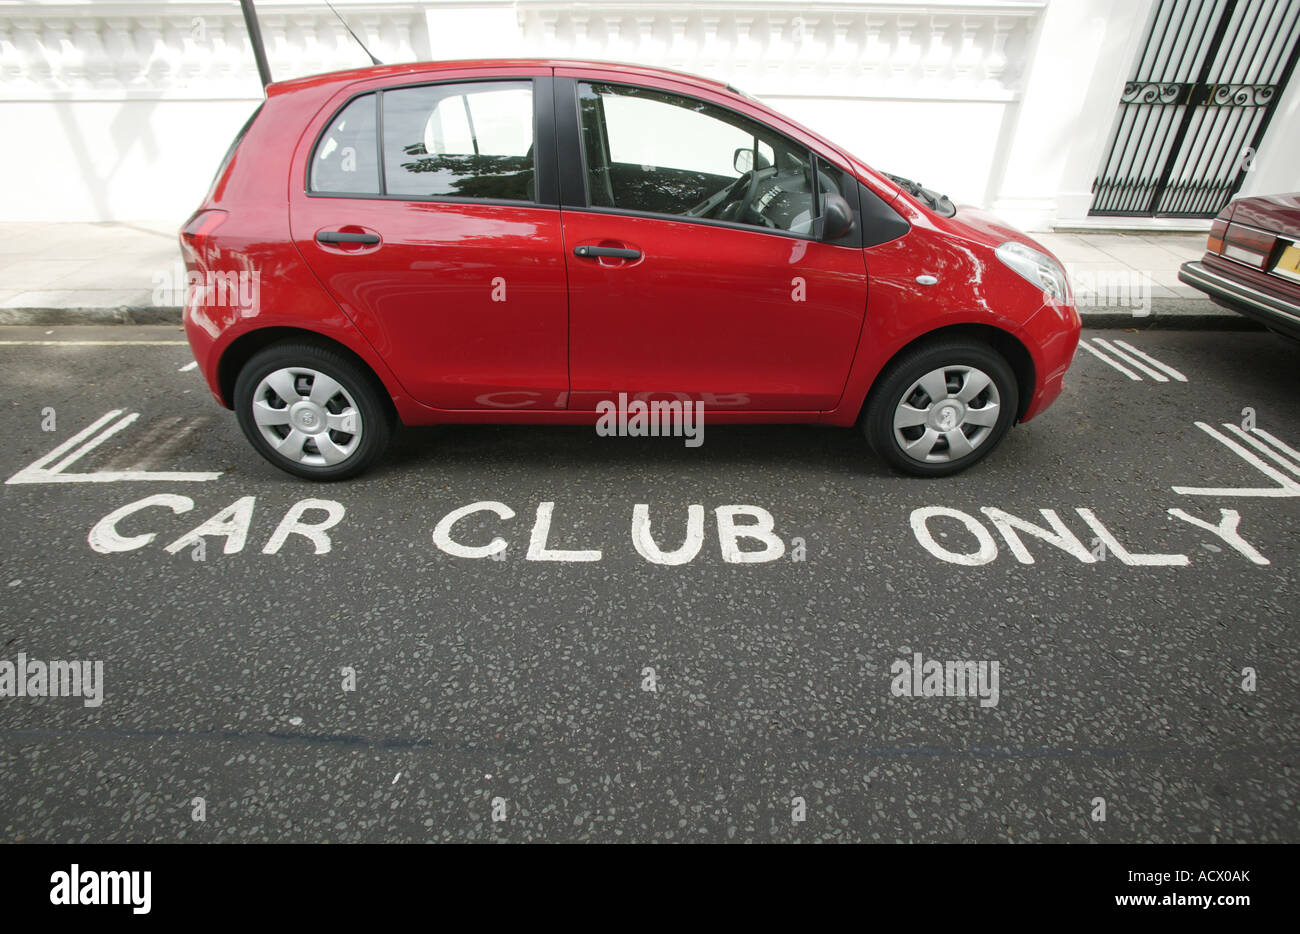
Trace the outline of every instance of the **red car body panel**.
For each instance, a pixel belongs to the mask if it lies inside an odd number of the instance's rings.
[[[665,220],[565,210],[564,223],[569,254],[570,358],[573,408],[594,410],[600,400],[660,387],[706,403],[710,410],[818,411],[835,407],[842,395],[867,306],[867,282],[862,250],[766,233]],[[572,247],[587,244],[641,249],[643,258],[634,261],[611,258],[593,261],[571,256]]]
[[[200,368],[218,401],[229,408],[234,348],[274,327],[324,335],[353,351],[378,375],[405,423],[470,422],[591,423],[597,402],[621,391],[679,393],[705,401],[711,421],[854,423],[878,373],[908,344],[944,327],[978,328],[1021,345],[1032,366],[1019,420],[1036,417],[1059,395],[1079,337],[1080,320],[1072,305],[1053,301],[993,255],[998,244],[1013,239],[1047,252],[1030,238],[968,207],[948,219],[925,210],[891,180],[805,128],[718,83],[658,69],[555,61],[514,60],[382,66],[271,84],[265,103],[186,231],[202,226],[207,212],[228,212],[211,234],[181,237],[191,275],[245,273],[259,283],[251,300],[221,306],[193,289],[183,319]],[[307,163],[322,128],[348,99],[363,91],[428,81],[553,75],[658,88],[710,101],[771,126],[857,178],[912,225],[904,236],[863,250],[763,230],[569,208],[402,199],[308,196]],[[639,260],[574,258],[579,244],[634,245],[644,253]],[[377,233],[379,245],[321,245],[314,237],[323,228]],[[492,281],[505,270],[507,301],[493,300]],[[800,278],[807,300],[791,300]],[[932,286],[917,284],[922,273],[938,278]]]

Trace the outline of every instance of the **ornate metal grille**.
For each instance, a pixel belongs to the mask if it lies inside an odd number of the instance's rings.
[[[1131,78],[1125,85],[1107,152],[1093,186],[1092,215],[1117,216],[1212,217],[1239,191],[1300,52],[1300,0],[1158,0]]]

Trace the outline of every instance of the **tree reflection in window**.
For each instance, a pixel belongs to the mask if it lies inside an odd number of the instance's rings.
[[[415,197],[455,197],[518,201],[535,200],[531,81],[489,81],[481,82],[396,89],[384,93],[384,138],[387,193]]]

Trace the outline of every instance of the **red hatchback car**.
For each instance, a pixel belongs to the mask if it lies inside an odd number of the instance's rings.
[[[723,84],[670,71],[602,63],[511,60],[425,63],[369,68],[277,83],[231,147],[208,196],[180,234],[190,279],[184,321],[196,359],[219,403],[234,410],[249,441],[270,462],[298,476],[324,480],[354,475],[380,455],[396,422],[596,424],[599,407],[621,397],[694,401],[713,423],[808,422],[862,427],[871,446],[895,468],[925,477],[956,473],[987,454],[1013,423],[1036,417],[1060,395],[1081,325],[1062,265],[1036,242],[977,210],[961,207],[911,181],[875,171],[830,142]]]

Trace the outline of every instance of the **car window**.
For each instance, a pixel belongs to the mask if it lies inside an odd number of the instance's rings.
[[[418,197],[444,196],[525,201],[534,201],[533,116],[532,86],[530,81],[497,81],[404,88],[386,91],[382,95],[385,187],[388,194]]]
[[[809,233],[815,215],[814,184],[809,151],[759,123],[701,100],[649,89],[590,83],[580,84],[581,129],[590,205],[731,222],[798,233]]]
[[[376,195],[380,194],[375,115],[375,95],[367,94],[352,101],[336,116],[323,134],[314,152],[310,175],[310,188],[313,192],[345,194],[369,194]]]

